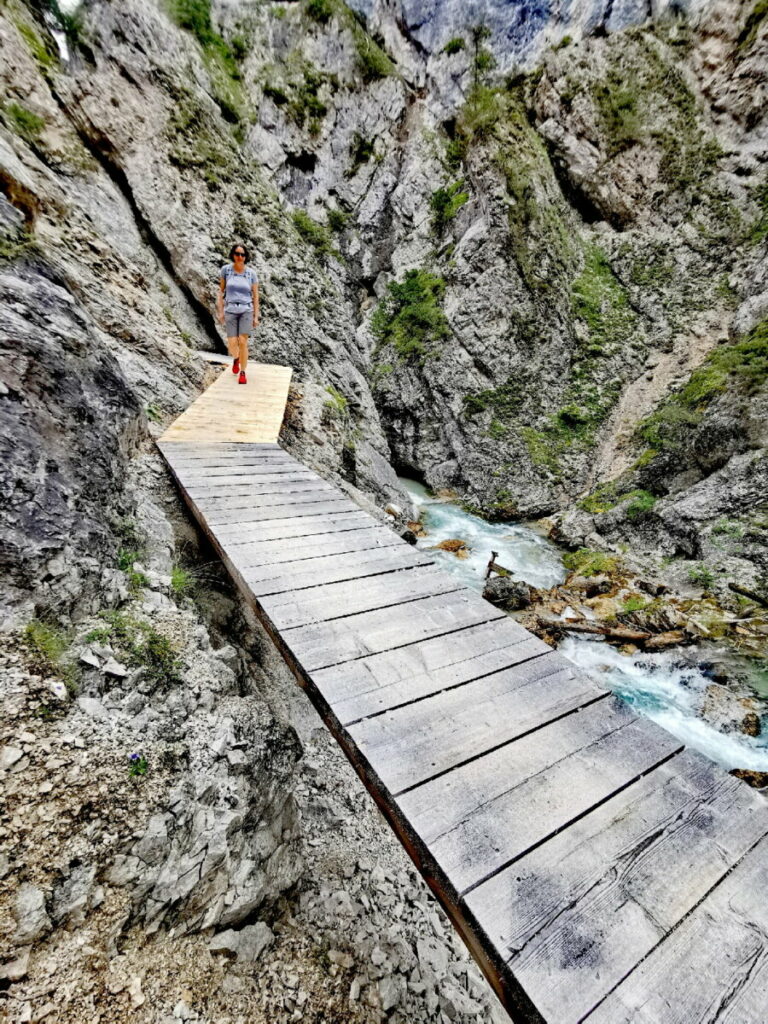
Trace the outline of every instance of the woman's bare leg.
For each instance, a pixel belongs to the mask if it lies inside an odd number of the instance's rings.
[[[246,370],[248,359],[248,335],[241,335],[236,339],[239,344],[239,357],[241,370]]]
[[[238,358],[239,348],[239,343],[240,339],[237,335],[232,337],[227,337],[227,344],[229,355],[234,358]]]

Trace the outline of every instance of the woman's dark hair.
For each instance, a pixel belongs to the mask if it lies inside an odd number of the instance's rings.
[[[235,243],[232,247],[229,253],[229,259],[233,261],[235,250],[239,248],[243,249],[245,253],[245,261],[248,262],[250,258],[250,253],[247,246],[242,243]]]

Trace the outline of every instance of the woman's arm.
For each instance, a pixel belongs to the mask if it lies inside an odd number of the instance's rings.
[[[253,308],[254,311],[253,316],[253,322],[254,326],[258,326],[260,317],[259,296],[259,287],[256,281],[252,286]]]
[[[225,319],[224,314],[224,298],[226,286],[225,280],[222,277],[219,282],[219,290],[216,301],[217,316],[219,323],[223,324]]]

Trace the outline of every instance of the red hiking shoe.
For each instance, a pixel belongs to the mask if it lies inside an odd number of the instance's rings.
[[[240,370],[238,382],[240,384],[246,384],[247,380],[246,375],[244,370]]]
[[[235,358],[232,365],[232,374],[238,374],[240,370],[239,358]]]

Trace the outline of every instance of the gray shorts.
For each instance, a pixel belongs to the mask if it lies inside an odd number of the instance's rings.
[[[227,338],[237,337],[243,335],[249,335],[253,328],[253,309],[245,309],[240,312],[225,312],[225,329]]]

